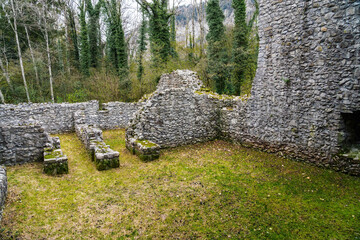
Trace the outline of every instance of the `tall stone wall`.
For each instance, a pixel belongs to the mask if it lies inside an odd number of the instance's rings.
[[[251,96],[246,105],[246,129],[243,125],[237,126],[233,119],[231,138],[277,151],[283,151],[294,157],[308,160],[320,165],[329,166],[348,172],[354,172],[359,171],[360,165],[356,162],[338,159],[335,155],[342,147],[345,128],[344,113],[350,114],[360,110],[360,65],[359,61],[360,47],[360,2],[351,0],[273,1],[262,0],[258,2],[260,7],[259,24],[260,47],[257,73],[253,83]],[[243,133],[239,135],[238,128],[244,129]]]
[[[0,165],[9,165],[22,164],[28,162],[38,161],[42,161],[43,157],[44,147],[51,141],[48,134],[44,130],[42,126],[28,123],[23,125],[16,125],[8,126],[0,125]]]

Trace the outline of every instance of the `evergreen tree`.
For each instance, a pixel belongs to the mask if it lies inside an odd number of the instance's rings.
[[[108,16],[108,24],[109,28],[108,33],[108,38],[107,40],[109,47],[110,60],[115,68],[119,76],[119,87],[120,93],[128,92],[130,88],[130,82],[128,76],[129,69],[128,68],[128,56],[126,47],[126,43],[123,29],[121,17],[121,5],[115,0],[109,0],[111,1],[106,1],[104,6]]]
[[[153,0],[151,3],[144,0],[136,0],[139,5],[144,8],[149,17],[149,30],[150,44],[150,48],[152,55],[153,61],[155,64],[163,62],[166,62],[169,56],[171,51],[170,34],[168,21],[172,15],[168,10],[168,0]]]
[[[241,91],[241,84],[244,80],[245,76],[246,67],[248,59],[248,55],[247,51],[248,47],[248,31],[249,29],[246,22],[246,5],[245,0],[233,0],[233,5],[235,16],[234,36],[233,47],[232,60],[233,62],[232,81],[234,88],[234,94],[240,95]]]
[[[221,94],[225,92],[231,92],[233,87],[229,83],[229,72],[228,65],[229,59],[228,55],[224,46],[225,44],[225,28],[223,24],[224,15],[220,8],[219,4],[219,0],[209,0],[206,10],[206,19],[209,27],[209,31],[206,37],[208,44],[208,65],[207,70],[211,79],[215,84],[216,91]]]
[[[143,55],[146,50],[146,25],[147,25],[145,17],[144,10],[142,10],[142,22],[140,28],[138,43],[138,66],[137,77],[141,84],[142,77],[144,72],[143,61]]]
[[[176,57],[178,56],[176,50],[176,32],[175,15],[172,15],[170,19],[170,49],[170,53],[172,57]]]
[[[88,29],[89,40],[90,58],[90,63],[91,67],[97,67],[98,65],[98,60],[100,53],[99,29],[99,25],[100,9],[102,4],[102,0],[98,0],[100,1],[94,6],[92,5],[91,0],[86,0],[86,9],[88,13],[89,18]]]
[[[77,69],[79,66],[79,56],[78,39],[75,21],[74,15],[71,9],[69,7],[67,10],[68,21],[69,41],[73,48],[69,49],[70,54],[70,58],[73,62],[73,64]]]
[[[90,57],[90,52],[88,38],[87,24],[86,23],[84,5],[82,4],[80,8],[80,15],[79,17],[81,30],[80,35],[80,68],[83,74],[88,76],[89,75]]]

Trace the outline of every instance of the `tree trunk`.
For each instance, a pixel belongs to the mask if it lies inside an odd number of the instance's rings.
[[[16,12],[14,4],[14,0],[11,0],[11,5],[14,17],[14,24],[13,28],[15,35],[16,42],[17,46],[19,59],[21,70],[23,81],[24,81],[24,85],[28,102],[31,103],[27,85],[24,69],[22,58],[20,43],[18,35],[17,26],[16,16]],[[10,19],[9,17],[8,20],[11,25]]]
[[[6,70],[3,64],[2,59],[1,57],[0,59],[0,67],[3,73],[3,75],[4,75],[7,82],[10,87],[11,89],[12,87],[12,83],[11,85],[10,77],[8,73],[7,68]]]
[[[1,103],[5,104],[5,100],[2,92],[0,88],[0,97]]]
[[[49,77],[50,87],[52,103],[54,103],[54,99],[53,84],[53,80],[51,66],[50,48],[49,47],[49,40],[47,27],[46,12],[46,8],[47,7],[43,6],[43,13],[44,27],[45,35],[46,47],[48,63]],[[45,2],[44,5],[46,4]]]
[[[31,56],[33,64],[36,77],[36,83],[41,95],[42,95],[41,92],[40,82],[38,72],[37,66],[36,64],[34,55],[30,40],[28,30],[26,26],[25,25],[25,30],[27,38],[28,44],[30,51]]]

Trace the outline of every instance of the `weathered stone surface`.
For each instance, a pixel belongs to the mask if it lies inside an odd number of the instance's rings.
[[[102,110],[97,112],[99,116],[98,119],[98,124],[101,129],[114,129],[123,128],[127,127],[129,122],[133,117],[134,113],[141,107],[141,103],[136,103],[114,102],[110,102],[108,103],[103,103],[102,106]]]
[[[102,130],[95,126],[84,124],[86,118],[86,114],[81,110],[74,113],[74,118],[76,123],[75,128],[76,133],[81,140],[84,144],[86,148],[91,152],[92,159],[95,163],[97,170],[101,171],[102,170],[106,170],[111,168],[115,168],[119,167],[119,152],[112,150],[103,140],[102,134]]]
[[[60,147],[60,141],[58,137],[52,137],[51,146],[44,149],[44,167],[43,169],[45,174],[52,175],[65,174],[69,172],[68,165],[68,159],[66,155],[64,155]]]
[[[44,148],[50,144],[50,140],[49,135],[45,132],[43,127],[39,125],[31,123],[25,123],[22,125],[16,125],[16,124],[9,126],[0,125],[0,164],[7,165],[24,164],[22,163],[37,161],[43,161],[43,152]]]
[[[88,101],[90,102],[76,103],[54,103],[56,104],[48,103],[25,103],[17,105],[9,104],[0,104],[0,123],[3,125],[10,125],[21,124],[31,122],[35,122],[42,126],[44,130],[50,133],[55,133],[74,132],[74,126],[73,113],[79,110],[84,110],[87,115],[87,124],[93,124],[98,122],[97,113],[99,106],[98,101]]]
[[[7,192],[7,179],[6,168],[2,166],[0,166],[0,220],[1,222],[3,210],[5,203]]]
[[[141,160],[145,162],[154,160],[159,158],[160,154],[160,147],[159,145],[148,140],[142,140],[133,138],[129,138],[126,142],[126,146],[129,151],[133,154],[137,155]]]

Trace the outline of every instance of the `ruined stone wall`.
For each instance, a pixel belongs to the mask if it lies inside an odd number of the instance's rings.
[[[7,193],[7,179],[6,168],[2,166],[0,166],[0,220],[1,222],[3,210],[5,203],[5,201]]]
[[[98,123],[100,128],[103,129],[112,129],[123,128],[127,127],[129,122],[133,117],[135,112],[141,107],[141,103],[137,103],[113,102],[109,102],[107,103],[103,103],[102,106],[102,110],[98,112]]]
[[[8,126],[0,125],[0,165],[9,165],[22,164],[28,162],[39,161],[43,161],[43,156],[44,148],[50,141],[49,136],[44,130],[42,126],[28,123],[23,125],[16,125]]]
[[[351,113],[360,109],[360,65],[359,61],[360,37],[360,2],[348,0],[276,1],[261,0],[260,5],[259,25],[260,47],[257,73],[254,80],[251,96],[246,105],[242,110],[246,112],[245,128],[242,121],[235,121],[237,113],[231,113],[234,117],[228,121],[230,131],[229,135],[233,140],[237,140],[274,151],[282,151],[295,158],[301,158],[323,166],[332,167],[341,171],[360,174],[360,165],[357,161],[343,160],[334,157],[341,147],[344,130],[344,121],[341,113]]]
[[[26,103],[17,105],[9,104],[0,104],[0,123],[3,125],[7,125],[11,126],[28,122],[35,122],[44,127],[45,131],[51,133],[74,132],[74,124],[73,115],[76,110],[84,110],[88,116],[87,120],[90,124],[94,124],[98,122],[98,116],[97,112],[99,107],[98,101],[88,101],[90,102],[76,103],[57,103],[53,104],[49,103],[44,103],[34,104],[36,103],[26,104]]]
[[[178,70],[170,74],[164,74],[161,78],[157,89],[146,101],[143,106],[137,111],[134,119],[130,121],[130,125],[127,131],[127,139],[132,138],[142,140],[149,140],[157,144],[161,147],[173,147],[186,144],[191,144],[199,142],[206,141],[216,138],[219,134],[218,122],[219,120],[219,108],[220,100],[216,98],[212,98],[207,94],[200,91],[202,84],[194,72],[186,70]]]

